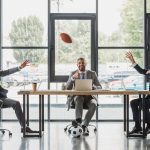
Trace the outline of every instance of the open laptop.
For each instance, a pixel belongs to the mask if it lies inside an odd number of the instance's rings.
[[[75,90],[78,91],[83,91],[92,90],[92,79],[76,79],[75,82]]]
[[[125,91],[127,90],[126,86],[125,85],[123,78],[121,81],[121,89]]]

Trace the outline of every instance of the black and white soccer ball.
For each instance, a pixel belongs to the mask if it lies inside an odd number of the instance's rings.
[[[83,131],[82,127],[80,126],[74,126],[70,127],[70,129],[68,131],[72,137],[77,138],[78,138],[82,135]]]

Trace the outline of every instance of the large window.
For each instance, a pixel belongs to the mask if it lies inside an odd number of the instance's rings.
[[[68,75],[73,69],[74,67],[74,71],[76,68],[76,59],[79,57],[85,57],[87,61],[87,64],[90,64],[91,48],[91,21],[89,20],[60,20],[56,20],[55,23],[55,61],[56,65],[55,72],[56,75]],[[72,39],[72,43],[68,44],[61,40],[60,34],[64,32],[64,33],[68,33],[71,37]],[[63,67],[64,65],[65,69]],[[68,68],[69,70],[66,69]],[[86,44],[86,48],[85,46]]]
[[[21,102],[22,105],[22,96],[17,95],[17,92],[22,89],[28,90],[32,89],[32,82],[34,81],[38,82],[38,89],[47,89],[48,85],[48,41],[47,43],[48,37],[48,33],[47,35],[48,29],[48,5],[47,7],[48,1],[46,0],[21,0],[23,1],[17,0],[12,1],[10,0],[2,0],[1,19],[2,17],[1,24],[1,29],[2,33],[1,40],[1,44],[2,48],[1,53],[1,68],[5,70],[20,65],[27,58],[30,62],[30,66],[29,66],[14,74],[1,78],[1,83],[3,87],[9,90],[8,97]],[[30,119],[37,119],[37,112],[38,108],[37,97],[33,96],[30,102],[31,114],[32,114]],[[3,118],[6,119],[16,119],[15,114],[12,109],[4,109]],[[47,119],[47,107],[45,108],[45,119]],[[44,104],[47,106],[47,99]]]
[[[142,67],[144,67],[144,58],[145,54],[144,49],[144,0],[132,0],[134,1],[126,0],[116,0],[112,1],[108,0],[100,0],[98,7],[98,48],[99,46],[98,53],[98,71],[99,79],[104,89],[115,90],[122,90],[126,89],[131,90],[142,90],[145,88],[144,83],[144,76],[137,73],[135,69],[131,67],[131,63],[125,58],[125,52],[131,50],[138,64]],[[122,113],[123,105],[123,100],[122,96],[116,95],[112,96],[99,96],[100,102],[100,106],[99,113],[104,115],[100,115],[99,119],[105,120],[110,119],[122,119],[123,115]],[[136,98],[136,95],[130,97],[130,100]],[[129,117],[132,118],[132,116]]]
[[[144,51],[145,47],[144,22],[145,22],[144,13],[144,0],[72,0],[1,0],[1,30],[2,34],[0,34],[1,58],[1,68],[4,69],[10,68],[18,65],[25,59],[29,59],[31,65],[28,67],[10,76],[1,78],[1,84],[9,90],[8,97],[18,100],[22,103],[22,97],[17,95],[17,91],[21,89],[31,89],[31,82],[37,80],[39,89],[61,89],[62,83],[66,81],[70,72],[76,68],[76,59],[79,57],[85,57],[88,65],[86,69],[91,69],[97,72],[100,81],[104,89],[121,90],[125,88],[139,90],[144,89],[144,77],[140,75],[132,68],[130,63],[125,57],[125,52],[131,50],[133,53],[138,64],[143,67],[148,59],[146,55],[148,52]],[[123,119],[122,113],[123,105],[122,97],[118,95],[112,96],[99,96],[99,115],[99,119],[116,119]],[[66,96],[51,96],[50,99],[45,99],[45,106],[47,106],[45,110],[45,120],[49,114],[50,119],[70,119],[74,118],[74,110],[72,110],[68,113],[65,106],[66,100]],[[31,119],[36,119],[36,115],[37,97],[32,96],[31,103]],[[63,33],[67,33],[72,39],[72,43],[66,43],[62,40],[60,34]],[[11,119],[15,118],[10,109],[5,109],[3,115],[5,119]],[[147,0],[146,12],[150,14],[150,8],[149,1]],[[132,99],[137,96],[134,96],[129,98]],[[66,114],[64,118],[64,113]]]
[[[96,17],[95,14],[53,14],[51,15],[50,16],[50,27],[51,29],[49,41],[51,46],[50,47],[50,64],[51,76],[50,80],[58,82],[59,81],[67,81],[69,73],[72,71],[77,69],[76,62],[79,57],[83,57],[86,59],[87,63],[87,68],[89,69],[93,68],[95,62],[91,60],[93,59],[96,50],[95,37],[96,33],[95,24]],[[67,42],[63,39],[67,37],[66,36],[71,38],[71,43]],[[64,34],[66,35],[61,35]]]
[[[107,46],[105,47],[112,46],[144,46],[144,1],[142,0],[132,0],[134,1],[126,0],[112,0],[114,1],[106,0],[99,0],[98,12],[98,35],[99,41],[98,45],[101,46]]]
[[[3,0],[2,3],[2,27],[3,31],[2,33],[3,37],[2,42],[3,42],[2,46],[47,46],[47,19],[47,0],[12,0],[14,1],[8,0]]]
[[[100,49],[99,52],[99,69],[98,76],[99,74],[99,79],[104,89],[106,88],[109,89],[114,90],[118,90],[122,89],[123,91],[124,85],[126,89],[141,90],[145,89],[144,88],[143,76],[138,73],[132,66],[131,68],[131,63],[125,56],[125,54],[127,50],[119,49]],[[134,50],[132,51],[136,61],[142,68],[143,66],[143,61],[144,51],[143,49],[141,50]]]
[[[1,83],[3,87],[9,90],[8,95],[9,98],[20,101],[21,105],[23,103],[22,98],[22,96],[18,96],[17,93],[20,90],[32,90],[32,82],[37,82],[38,86],[37,86],[39,90],[46,90],[47,88],[47,81],[48,83],[47,74],[47,67],[48,69],[47,62],[47,50],[38,49],[21,49],[17,50],[9,49],[4,49],[2,52],[2,56],[3,60],[2,63],[2,67],[4,70],[7,69],[15,67],[20,65],[21,63],[20,61],[21,53],[28,51],[30,53],[30,57],[31,53],[35,53],[35,58],[37,54],[38,55],[42,55],[40,53],[44,54],[40,57],[44,59],[41,60],[40,58],[36,63],[31,62],[29,66],[14,74],[1,78]],[[31,114],[33,114],[30,119],[37,119],[36,111],[38,110],[38,105],[37,101],[38,97],[34,96],[32,96],[32,98],[30,102],[31,107],[32,106],[31,110]],[[10,109],[5,109],[3,114],[3,118],[8,119],[13,119],[15,115],[14,114],[16,113],[9,113],[14,110]],[[47,100],[45,98],[45,105],[47,104]],[[16,54],[17,53],[19,57],[15,58]],[[47,110],[45,106],[45,112]],[[31,57],[29,58],[32,59],[32,57]],[[44,114],[46,114],[47,117],[47,113]]]

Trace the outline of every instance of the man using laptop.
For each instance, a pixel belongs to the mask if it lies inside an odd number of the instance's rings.
[[[135,125],[130,133],[130,134],[139,133],[143,130],[142,129],[140,119],[140,113],[141,107],[142,103],[141,105],[142,100],[138,98],[139,99],[135,99],[130,102],[131,107],[133,114],[133,120],[135,121]],[[132,67],[133,67],[141,74],[148,75],[150,74],[150,70],[144,69],[141,68],[136,62],[131,52],[127,52],[126,55],[127,58],[131,61],[132,65]],[[147,95],[145,101],[145,117],[147,125],[146,129],[146,133],[149,134],[150,132],[150,111],[149,113],[150,105],[150,95]]]
[[[72,105],[74,104],[75,106],[75,116],[76,120],[73,122],[81,125],[82,122],[83,134],[84,135],[89,135],[88,125],[92,118],[96,109],[97,103],[97,97],[93,95],[85,96],[86,95],[81,96],[77,96],[75,95],[73,96],[68,96],[68,102],[67,100],[68,108]],[[73,89],[74,85],[76,79],[92,79],[93,89],[97,89],[97,88],[101,89],[102,88],[100,83],[95,72],[94,71],[86,70],[86,62],[84,58],[78,58],[77,61],[77,65],[78,69],[72,72],[71,73],[67,82],[66,87],[69,90]],[[86,114],[83,123],[82,121],[83,105],[86,105],[88,108],[88,110]]]

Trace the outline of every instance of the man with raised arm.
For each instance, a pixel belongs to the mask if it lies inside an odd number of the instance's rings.
[[[23,114],[21,107],[20,102],[7,97],[8,90],[5,89],[0,86],[0,98],[3,102],[3,107],[6,108],[12,107],[14,110],[17,118],[21,126],[21,132],[23,132],[23,126],[25,122]],[[6,70],[0,70],[0,77],[3,77],[14,73],[19,71],[25,67],[29,65],[29,61],[27,60],[25,60],[20,66],[16,67]],[[30,129],[27,125],[26,130],[26,132],[32,133],[33,132],[37,132]]]
[[[130,133],[131,134],[140,133],[142,130],[140,119],[140,114],[142,102],[143,101],[139,98],[132,100],[130,103],[133,115],[133,120],[135,121],[135,125]],[[126,58],[127,58],[131,61],[132,65],[132,67],[134,67],[137,71],[138,72],[141,74],[146,75],[150,74],[150,70],[144,69],[139,66],[136,62],[131,52],[127,52],[126,54]],[[150,106],[150,95],[147,95],[145,99],[145,117],[147,125],[146,128],[146,133],[149,134],[150,132],[150,114],[149,110]]]

